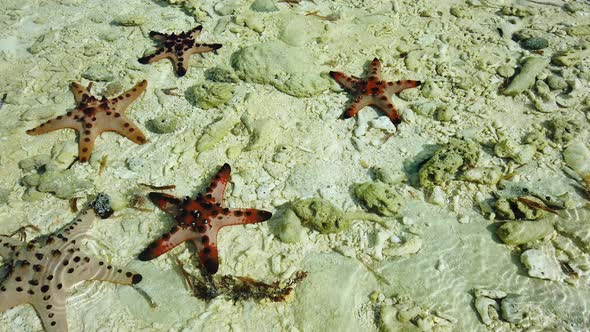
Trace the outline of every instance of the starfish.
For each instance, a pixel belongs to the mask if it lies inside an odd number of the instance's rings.
[[[92,202],[87,208],[83,210],[73,221],[54,233],[38,237],[27,243],[15,239],[11,237],[0,235],[0,255],[6,259],[0,274],[0,312],[24,304],[31,304],[36,311],[46,331],[67,331],[66,298],[75,285],[86,280],[94,280],[105,281],[125,285],[134,285],[142,281],[142,275],[113,266],[100,259],[85,254],[80,251],[79,244],[96,219],[100,207],[95,207]],[[100,217],[107,218],[112,212],[105,214]]]
[[[113,131],[125,137],[138,144],[143,144],[147,142],[146,138],[139,128],[129,120],[124,113],[129,105],[137,99],[145,90],[147,86],[147,81],[143,80],[127,91],[117,97],[109,99],[105,97],[98,99],[89,94],[93,83],[90,83],[87,88],[76,82],[71,83],[71,90],[77,105],[75,109],[48,121],[35,128],[25,131],[30,135],[38,135],[61,129],[70,128],[76,130],[79,134],[79,161],[84,162],[88,161],[92,152],[95,140],[102,132]]]
[[[381,80],[381,62],[375,57],[369,66],[369,75],[367,79],[363,80],[354,76],[349,76],[341,72],[330,71],[330,76],[334,79],[347,91],[357,96],[354,102],[347,109],[343,115],[344,118],[350,118],[356,115],[362,108],[371,105],[375,106],[387,114],[390,120],[396,125],[401,123],[401,118],[396,108],[391,101],[391,96],[409,88],[413,88],[419,86],[422,82],[411,80],[403,80],[392,82]]]
[[[203,27],[199,26],[191,30],[177,34],[167,34],[154,31],[149,32],[149,36],[156,41],[160,42],[162,46],[153,53],[140,58],[138,61],[143,64],[147,64],[155,62],[165,58],[169,58],[173,62],[176,73],[180,76],[184,76],[188,69],[191,56],[196,53],[202,53],[214,51],[222,47],[222,44],[200,44],[195,41],[200,34]]]
[[[266,211],[254,209],[228,209],[223,206],[223,196],[227,183],[230,179],[231,168],[228,164],[224,164],[214,178],[204,194],[198,194],[194,200],[187,196],[183,199],[170,195],[156,192],[152,192],[147,195],[159,208],[175,217],[176,225],[167,233],[147,247],[139,256],[139,260],[146,261],[153,259],[167,252],[185,241],[191,240],[196,246],[201,264],[209,275],[217,273],[219,262],[217,244],[217,234],[221,227],[244,224],[251,224],[265,221],[271,218],[272,214]]]

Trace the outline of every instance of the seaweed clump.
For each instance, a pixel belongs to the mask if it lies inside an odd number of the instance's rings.
[[[454,178],[455,174],[460,170],[470,168],[476,165],[480,157],[480,150],[478,144],[472,141],[466,140],[452,139],[448,144],[438,149],[435,153],[419,170],[419,179],[421,186],[430,188],[441,184]]]
[[[295,285],[307,277],[307,272],[303,271],[297,271],[289,278],[283,281],[278,281],[268,284],[248,277],[225,275],[213,278],[207,281],[197,281],[193,288],[194,293],[197,298],[208,301],[219,296],[225,296],[230,298],[234,303],[238,301],[253,300],[257,301],[268,300],[275,302],[284,302],[294,289]]]

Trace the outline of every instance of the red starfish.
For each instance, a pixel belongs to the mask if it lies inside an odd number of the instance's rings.
[[[71,83],[71,89],[77,104],[76,109],[46,122],[35,128],[25,131],[30,135],[38,135],[61,129],[70,128],[76,130],[79,134],[79,162],[87,162],[92,152],[95,140],[102,132],[113,131],[125,137],[138,144],[143,144],[147,142],[146,138],[139,128],[128,119],[124,113],[129,105],[137,99],[145,90],[147,86],[147,81],[143,80],[137,84],[131,89],[117,97],[109,99],[105,97],[98,99],[89,94],[93,83],[90,83],[87,88],[75,82]]]
[[[147,64],[155,62],[168,57],[173,63],[177,73],[180,76],[184,76],[188,70],[190,58],[192,54],[214,51],[222,47],[222,44],[202,44],[196,43],[196,39],[199,35],[203,27],[199,26],[189,31],[183,32],[177,35],[174,33],[168,34],[152,31],[148,34],[151,38],[161,43],[161,47],[153,53],[140,58],[138,61],[143,64]]]
[[[205,194],[198,194],[195,200],[187,196],[183,199],[170,195],[151,191],[148,196],[159,208],[175,217],[177,224],[167,233],[147,247],[139,256],[140,260],[147,261],[155,258],[167,252],[185,241],[192,240],[197,248],[201,264],[209,274],[216,274],[219,262],[217,244],[217,235],[220,228],[227,226],[245,224],[251,224],[265,221],[271,218],[272,214],[266,211],[254,209],[228,209],[223,206],[223,196],[227,183],[230,179],[231,167],[225,163],[213,179]]]
[[[330,71],[330,75],[334,79],[347,91],[358,96],[353,103],[343,114],[343,118],[349,118],[354,116],[362,109],[367,106],[371,105],[375,106],[385,112],[392,122],[396,125],[401,123],[401,118],[396,108],[391,101],[391,96],[409,88],[413,88],[419,86],[422,82],[411,80],[402,80],[394,82],[390,82],[381,80],[381,62],[375,57],[369,66],[369,76],[367,80],[363,80],[354,76],[349,76],[341,72]]]

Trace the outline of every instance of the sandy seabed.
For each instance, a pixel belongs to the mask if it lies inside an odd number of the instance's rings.
[[[53,231],[74,218],[69,199],[77,197],[81,207],[89,196],[103,191],[113,197],[116,215],[96,223],[84,248],[88,252],[140,272],[145,278],[139,286],[152,298],[153,307],[133,288],[95,282],[81,283],[67,303],[70,331],[521,331],[590,331],[590,234],[590,221],[585,214],[573,221],[562,217],[557,223],[573,222],[576,227],[557,230],[525,244],[507,245],[495,233],[504,221],[494,202],[523,188],[568,201],[567,208],[582,211],[588,202],[580,172],[564,163],[563,152],[572,144],[588,149],[590,93],[590,4],[586,1],[477,1],[336,0],[292,1],[3,0],[0,5],[0,95],[7,93],[0,115],[0,233],[11,233],[25,225],[28,239]],[[285,278],[301,269],[309,273],[285,303],[234,301],[221,297],[207,303],[194,297],[184,282],[178,261],[194,276],[200,275],[192,260],[193,248],[183,244],[155,261],[139,262],[135,258],[150,242],[170,229],[173,220],[142,199],[150,190],[139,183],[177,186],[168,192],[180,196],[198,194],[224,162],[232,164],[232,180],[225,195],[229,207],[250,207],[272,211],[276,216],[267,223],[226,228],[219,233],[220,274],[247,276],[267,282]],[[94,95],[117,95],[145,78],[149,88],[126,112],[148,137],[149,143],[139,146],[111,132],[98,137],[90,162],[70,164],[77,158],[76,132],[65,130],[32,137],[24,131],[75,107],[68,84],[93,82]],[[422,85],[392,98],[404,120],[396,129],[380,111],[369,107],[350,120],[339,117],[353,99],[327,75],[332,69],[363,78],[371,59],[381,59],[383,80],[420,80]],[[148,34],[152,30],[170,33],[188,30],[200,24],[204,26],[200,41],[224,45],[217,52],[194,55],[187,76],[177,78],[168,60],[142,66],[136,59],[156,49]],[[330,202],[352,220],[349,229],[327,235],[305,226],[290,244],[285,242],[282,225],[293,201],[315,197]],[[456,139],[476,145],[477,163],[440,164],[442,181],[420,181],[420,169]],[[32,307],[25,304],[0,314],[1,331],[42,331],[41,323]],[[364,182],[378,183],[390,190],[376,199],[382,204],[402,203],[391,215],[369,208],[375,218],[355,218],[353,214],[369,207],[355,187]],[[49,161],[54,183],[44,183],[45,164],[33,170],[22,167],[22,161],[41,155]],[[532,262],[520,256],[531,250],[541,258]],[[174,124],[161,130],[152,124],[164,120]]]

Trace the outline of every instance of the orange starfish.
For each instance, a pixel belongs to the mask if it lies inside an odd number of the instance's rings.
[[[124,113],[129,105],[137,99],[145,90],[147,86],[147,81],[143,80],[137,84],[131,89],[117,97],[109,99],[105,97],[98,99],[90,94],[92,83],[86,88],[76,82],[71,83],[71,89],[77,104],[76,109],[46,122],[35,128],[26,131],[28,135],[38,135],[61,129],[70,128],[76,130],[79,134],[79,155],[78,160],[85,163],[90,158],[95,140],[102,132],[113,131],[125,137],[138,144],[143,144],[147,142],[146,138],[139,128],[128,119]]]
[[[179,76],[184,76],[188,69],[191,56],[196,53],[202,53],[214,51],[222,47],[222,44],[200,44],[195,41],[202,31],[203,26],[199,26],[191,30],[176,35],[176,33],[168,34],[152,31],[148,34],[151,38],[161,43],[161,47],[153,53],[140,58],[138,61],[143,64],[147,64],[155,62],[165,58],[170,58],[176,71]]]
[[[272,214],[266,211],[254,209],[228,209],[223,206],[223,197],[226,185],[230,179],[231,167],[225,163],[212,181],[205,194],[199,194],[194,200],[187,196],[183,199],[170,195],[151,191],[148,196],[159,208],[175,217],[176,224],[171,231],[152,243],[139,255],[139,259],[143,261],[151,260],[169,251],[183,242],[191,240],[196,246],[201,264],[207,273],[214,274],[218,271],[219,262],[217,244],[217,234],[221,227],[234,225],[258,223],[270,219]]]
[[[367,106],[373,105],[385,112],[391,121],[396,125],[401,123],[401,118],[396,108],[391,101],[391,96],[409,88],[413,88],[419,86],[422,82],[411,80],[403,80],[392,82],[381,80],[381,62],[375,57],[369,66],[369,79],[363,80],[354,76],[349,76],[341,72],[330,71],[331,77],[337,81],[344,89],[353,94],[358,96],[352,104],[347,109],[343,115],[344,118],[349,118],[355,116],[362,109]]]

